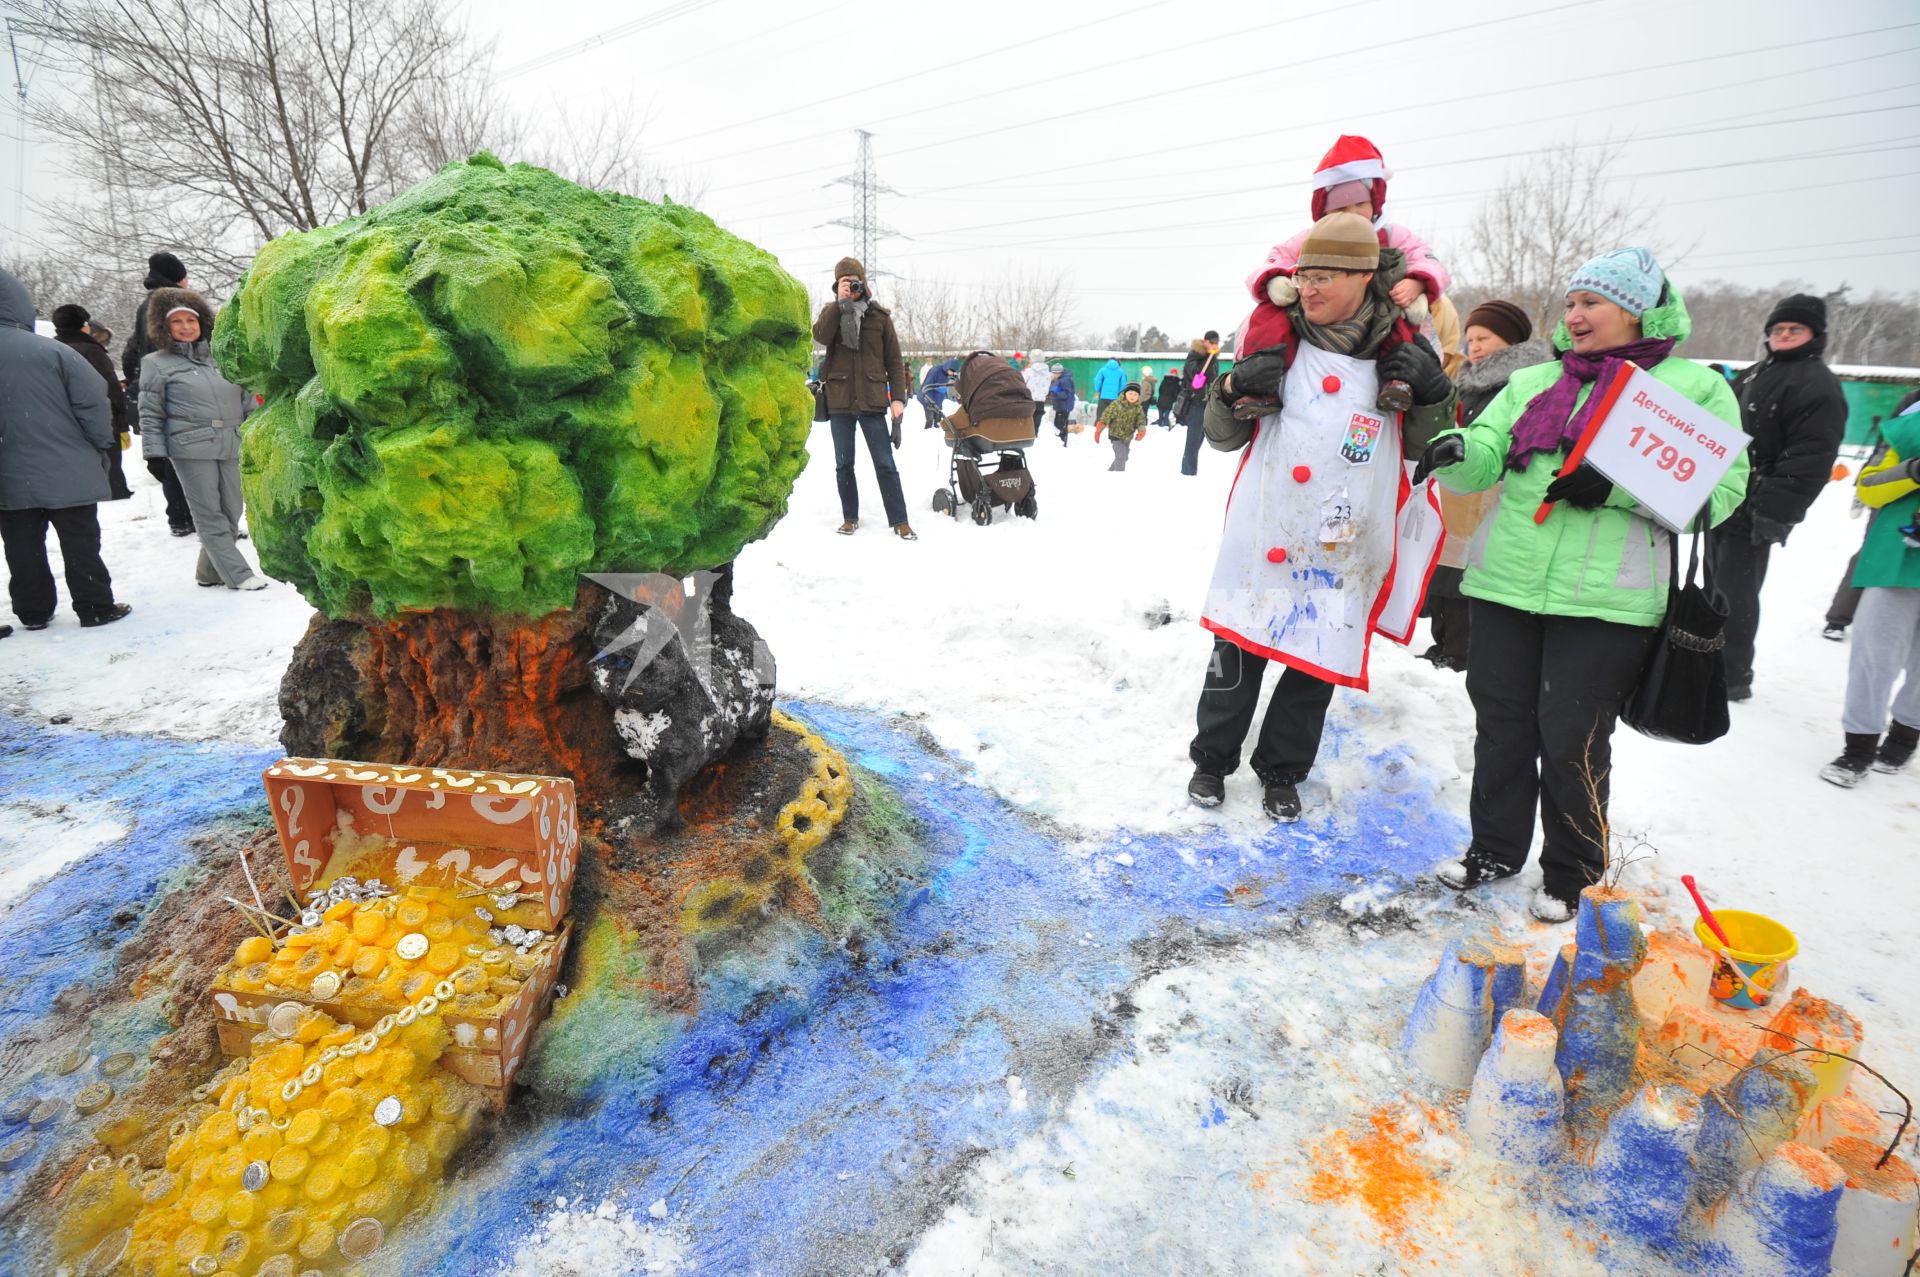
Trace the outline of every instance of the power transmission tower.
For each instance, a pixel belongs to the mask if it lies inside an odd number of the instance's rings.
[[[877,216],[877,198],[880,193],[899,195],[896,190],[879,182],[875,171],[870,130],[855,130],[859,141],[856,173],[834,179],[831,183],[853,186],[856,192],[856,212],[850,217],[835,219],[823,224],[848,228],[855,231],[859,238],[859,259],[865,267],[869,278],[889,273],[877,268],[875,246],[879,239],[903,237],[901,233],[881,223]]]

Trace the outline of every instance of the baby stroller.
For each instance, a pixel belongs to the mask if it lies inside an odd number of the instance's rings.
[[[967,357],[955,379],[955,396],[943,403],[943,434],[951,449],[949,482],[933,494],[933,509],[957,519],[963,507],[970,508],[974,523],[985,526],[991,522],[995,508],[1010,509],[1019,516],[1037,519],[1037,498],[1023,452],[1035,442],[1033,401],[1021,376],[1003,357],[982,350]],[[993,454],[998,461],[992,470],[984,470],[981,463]]]

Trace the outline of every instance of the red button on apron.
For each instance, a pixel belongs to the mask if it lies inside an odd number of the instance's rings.
[[[1310,480],[1312,473],[1310,467],[1306,465],[1297,465],[1292,470],[1292,477],[1295,482],[1304,484]]]
[[[1340,379],[1337,375],[1329,374],[1323,380],[1323,390],[1330,394],[1338,392],[1342,384]]]
[[[1273,547],[1268,551],[1266,556],[1268,561],[1276,564],[1283,563],[1287,557],[1287,551],[1281,547]]]

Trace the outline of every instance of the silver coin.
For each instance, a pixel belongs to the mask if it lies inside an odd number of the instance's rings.
[[[132,1234],[131,1227],[125,1227],[108,1234],[90,1251],[82,1263],[80,1271],[87,1277],[105,1277],[114,1270],[124,1257],[129,1246]]]
[[[495,919],[494,913],[484,908],[476,906],[474,910],[475,916],[485,923],[492,923]]]
[[[395,951],[402,959],[410,961],[416,960],[425,955],[431,945],[427,937],[417,931],[402,936],[395,946]]]
[[[314,996],[323,1001],[331,1000],[338,994],[341,982],[338,972],[324,971],[314,977],[311,987]]]
[[[29,1114],[27,1120],[30,1125],[37,1128],[46,1126],[63,1116],[67,1107],[67,1100],[59,1097],[49,1097],[36,1104]]]
[[[382,1127],[390,1127],[398,1123],[404,1114],[401,1101],[396,1096],[388,1096],[377,1103],[374,1112],[374,1121]]]
[[[306,1009],[300,1002],[286,1001],[275,1006],[269,1013],[267,1026],[270,1032],[281,1038],[293,1038]]]
[[[321,911],[311,909],[303,912],[300,921],[302,926],[308,928],[316,928],[322,925],[323,919]]]
[[[384,1230],[379,1220],[369,1215],[355,1220],[344,1227],[338,1237],[336,1244],[342,1255],[350,1259],[357,1260],[369,1258],[378,1251],[384,1240]]]
[[[0,1124],[15,1125],[25,1121],[37,1102],[36,1098],[31,1096],[20,1096],[9,1102],[0,1111]]]
[[[491,902],[495,908],[504,911],[513,909],[519,903],[519,896],[515,893],[503,893],[490,897]]]
[[[70,1075],[89,1063],[93,1058],[91,1054],[84,1046],[71,1051],[64,1057],[59,1066],[58,1070],[61,1075]]]
[[[523,943],[527,937],[527,931],[517,924],[509,924],[504,930],[505,937],[509,943],[516,945]]]
[[[257,1192],[266,1186],[270,1175],[269,1163],[264,1160],[256,1160],[247,1164],[243,1171],[241,1179],[242,1187],[249,1192]]]
[[[22,1135],[0,1147],[0,1170],[9,1170],[19,1165],[31,1152],[35,1144],[30,1136]]]
[[[526,939],[529,944],[536,944],[545,939],[547,934],[542,930],[538,929],[529,929],[526,933]]]

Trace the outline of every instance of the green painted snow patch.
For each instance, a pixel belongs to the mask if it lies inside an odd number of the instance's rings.
[[[262,566],[333,618],[447,607],[536,616],[572,605],[581,572],[689,572],[726,563],[780,519],[802,465],[812,405],[805,383],[810,347],[805,289],[769,255],[689,208],[589,190],[529,164],[504,165],[482,152],[354,220],[276,239],[260,252],[215,326],[214,351],[226,375],[266,398],[246,428],[241,471]]]

